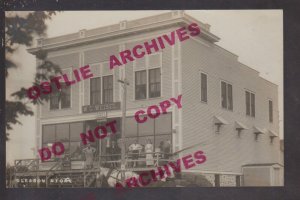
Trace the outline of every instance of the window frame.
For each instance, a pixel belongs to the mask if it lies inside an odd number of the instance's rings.
[[[42,162],[51,162],[55,160],[55,158],[62,158],[67,154],[71,155],[71,143],[79,142],[80,143],[82,142],[80,138],[78,141],[72,140],[71,139],[71,124],[80,123],[82,123],[83,131],[86,129],[85,126],[85,122],[81,121],[77,121],[73,122],[55,123],[45,124],[41,124],[42,133],[41,140],[41,147],[46,147],[44,144],[51,144],[49,143],[44,143],[44,127],[47,126],[54,126],[54,142],[50,143],[53,145],[56,142],[68,143],[68,150],[65,145],[65,153],[59,156],[52,156],[51,159]],[[57,129],[57,125],[67,124],[68,126],[68,141],[62,141],[57,139],[58,132]],[[71,158],[71,161],[83,161],[83,159],[74,159],[72,160]],[[46,146],[48,147],[50,146]]]
[[[147,99],[148,95],[147,92],[148,94],[148,83],[147,85],[148,80],[147,73],[147,69],[145,69],[143,70],[135,71],[134,74],[134,96],[135,100],[144,100]],[[139,98],[137,99],[137,91],[136,93],[137,88],[136,79],[137,81],[136,75],[137,77],[137,73],[142,73],[140,72],[145,72],[146,79],[145,88],[145,98]],[[139,86],[141,86],[140,84]]]
[[[256,97],[255,92],[251,91],[252,90],[245,89],[245,107],[246,105],[245,109],[246,108],[245,112],[246,116],[250,117],[255,118],[256,114]],[[248,91],[249,95],[249,112],[251,113],[247,114],[247,97],[246,95]],[[254,96],[254,104],[253,104],[252,100],[252,96]],[[254,112],[253,111],[253,106],[251,105],[254,105]]]
[[[148,69],[148,97],[149,99],[153,98],[157,98],[161,97],[161,68],[159,67],[155,68]],[[159,91],[159,96],[151,96],[150,98],[150,88],[151,84],[158,84],[158,82],[152,83],[150,83],[150,75],[151,75],[150,71],[156,71],[154,70],[159,70],[159,74],[158,75],[160,80],[159,85],[160,90]],[[156,76],[156,72],[155,75],[155,79],[157,78]]]
[[[114,96],[113,98],[114,94],[113,96],[114,90],[114,79],[113,75],[106,75],[101,77],[101,81],[100,81],[102,85],[101,85],[102,87],[100,92],[101,94],[101,101],[102,99],[101,103],[103,104],[110,103],[114,102]],[[112,88],[108,89],[104,89],[104,79],[107,78],[110,77],[112,78]],[[106,90],[111,90],[112,99],[111,100],[113,101],[109,102],[104,102],[105,97],[104,95],[104,91]]]
[[[58,97],[59,99],[58,106],[59,104],[58,108],[52,109],[51,108],[51,96],[48,102],[48,111],[52,112],[53,111],[64,110],[68,109],[72,109],[72,85],[66,86],[65,82],[60,82],[61,86],[64,87],[62,86],[69,88],[70,90],[70,106],[66,108],[62,108],[61,104],[61,100],[60,98],[62,97]],[[72,69],[74,68],[70,67],[68,68],[62,69],[62,74],[67,74],[68,72],[68,78],[72,79],[70,80],[74,80],[73,78]],[[62,91],[62,87],[61,89],[57,89],[57,88],[55,84],[51,84],[52,91],[53,91],[53,88],[56,88],[56,89],[60,94]],[[51,95],[54,93],[52,92],[49,95]]]
[[[108,76],[112,76],[113,81],[112,88],[112,102],[115,102],[115,84],[115,79],[114,70],[109,70],[109,73],[104,73],[103,70],[105,64],[108,64],[109,67],[109,61],[101,61],[103,62],[90,63],[91,71],[93,71],[93,67],[99,68],[99,74],[95,74],[94,72],[94,76],[90,79],[95,78],[100,78],[101,85],[100,94],[101,92],[100,99],[100,105],[104,104],[103,103],[103,77]],[[91,105],[91,85],[89,81],[89,91],[88,89],[87,94],[89,98],[88,100],[87,100],[89,104],[87,105]],[[84,80],[83,85],[84,83],[83,88],[85,84],[86,84]],[[84,95],[86,94],[84,90]]]
[[[152,143],[153,145],[154,150],[155,150],[155,146],[156,138],[158,138],[166,136],[170,137],[171,147],[171,152],[173,152],[173,147],[174,143],[173,141],[174,137],[172,132],[173,128],[173,123],[172,125],[173,117],[173,113],[171,112],[169,112],[166,114],[163,115],[170,115],[170,124],[167,125],[170,125],[170,132],[165,132],[161,134],[159,134],[159,132],[157,129],[157,121],[159,121],[159,118],[153,119],[153,134],[144,135],[140,135],[140,131],[139,133],[140,127],[142,124],[138,123],[134,120],[135,127],[136,128],[136,132],[135,136],[126,136],[126,130],[125,133],[125,140],[129,140],[128,139],[133,141],[136,139],[137,139],[139,144],[140,142],[140,138],[148,138],[152,137],[153,139]],[[126,120],[133,118],[134,119],[134,116],[126,116]],[[147,123],[147,122],[148,121],[144,122]]]
[[[49,110],[51,111],[60,110],[60,91],[61,90],[57,89],[56,85],[52,84],[51,83],[52,91],[49,95],[50,95],[49,98]],[[52,98],[54,98],[54,95],[57,96],[58,100],[57,99],[58,103],[57,102],[58,107],[56,108],[57,107],[53,108],[52,107]]]
[[[101,85],[100,88],[100,97],[99,101],[101,102],[99,102],[101,105],[102,99],[102,77],[98,76],[100,77],[96,76],[98,77],[94,77],[90,78],[89,82],[90,80],[89,95],[89,99],[90,97],[89,101],[90,99],[89,105],[99,105],[97,104],[92,104],[92,100],[91,95],[92,97],[92,90],[91,92],[92,86],[91,88],[92,83],[91,85],[92,80],[99,79],[101,80],[99,80]]]
[[[207,73],[205,73],[201,71],[200,72],[200,101],[204,103],[208,103],[208,77]],[[206,93],[205,91],[206,95],[205,93],[206,97],[204,101],[203,99],[202,92],[203,87],[202,86],[202,75],[205,75],[206,79]]]
[[[268,99],[268,109],[269,119],[269,123],[273,123],[274,121],[274,104],[272,99]],[[270,109],[270,102],[271,104],[271,108],[273,109]]]
[[[60,91],[60,109],[67,109],[71,108],[71,86],[66,86],[64,83],[64,87],[63,85]],[[62,106],[63,102],[62,104],[63,100],[62,102],[63,97],[62,99],[63,95],[62,97],[63,91],[65,89],[69,90],[69,96],[68,94],[69,98],[69,105],[70,103],[69,107],[65,107],[63,108]]]
[[[133,87],[134,85],[132,99],[133,101],[137,101],[151,99],[159,98],[163,97],[163,86],[162,88],[163,83],[162,74],[163,76],[162,69],[162,51],[159,51],[154,53],[146,55],[145,56],[145,66],[137,68],[136,65],[136,60],[133,61]],[[150,97],[149,92],[149,70],[156,69],[160,68],[160,96],[156,97]],[[135,73],[135,72],[142,71],[146,70],[146,98],[144,99],[136,99],[136,90],[135,79],[136,78]],[[149,61],[151,56],[155,56],[156,55],[159,54],[159,60],[160,58],[159,65],[160,66],[150,66],[150,62]]]
[[[220,102],[221,108],[226,110],[231,111],[233,112],[234,108],[233,103],[233,84],[227,81],[223,80],[221,80],[220,83]],[[222,92],[222,83],[225,83],[225,87],[226,91],[225,90],[226,94],[225,92],[226,96],[226,107],[223,107]],[[232,86],[231,87],[231,108],[229,108],[229,100],[228,85]]]

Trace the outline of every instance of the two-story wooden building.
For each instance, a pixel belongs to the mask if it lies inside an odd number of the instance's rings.
[[[73,155],[71,169],[81,169],[83,165],[82,145],[80,135],[100,124],[113,120],[117,120],[117,134],[111,137],[91,143],[97,150],[96,155],[109,155],[107,149],[113,140],[117,142],[120,136],[122,111],[121,110],[123,90],[118,80],[126,79],[129,83],[127,87],[126,120],[125,126],[126,148],[136,140],[140,144],[145,145],[146,140],[150,139],[155,149],[160,147],[161,141],[171,141],[172,153],[199,143],[197,147],[179,153],[179,158],[196,149],[204,150],[207,159],[205,163],[183,173],[196,173],[204,174],[215,186],[234,186],[238,184],[259,185],[282,185],[283,167],[279,164],[280,154],[280,148],[278,136],[279,128],[278,103],[278,86],[259,76],[259,72],[239,62],[238,56],[215,44],[221,39],[210,32],[210,25],[202,23],[181,11],[173,11],[167,13],[130,21],[123,21],[119,23],[90,30],[81,30],[76,33],[38,40],[38,46],[28,50],[33,54],[42,49],[48,51],[48,59],[59,65],[64,73],[69,73],[72,77],[72,70],[81,66],[90,65],[93,77],[51,94],[50,100],[37,108],[36,119],[36,145],[38,149],[52,144],[57,141],[63,142],[67,153]],[[116,55],[120,52],[173,31],[192,23],[197,23],[201,29],[201,33],[197,36],[181,42],[177,41],[172,46],[168,45],[163,49],[140,58],[121,66],[110,69],[109,59],[111,55]],[[144,123],[137,123],[134,117],[135,112],[181,94],[182,94],[182,108],[178,109],[173,105],[167,113],[155,119],[150,118]],[[39,167],[45,170],[49,167],[45,164]],[[246,173],[241,184],[239,177]]]

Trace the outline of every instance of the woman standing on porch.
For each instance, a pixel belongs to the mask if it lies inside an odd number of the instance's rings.
[[[153,151],[153,146],[151,142],[151,139],[147,139],[145,147],[146,159],[146,166],[149,167],[147,166],[152,166],[154,165],[153,154],[152,155]]]

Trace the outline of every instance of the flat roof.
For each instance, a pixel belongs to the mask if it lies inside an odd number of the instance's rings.
[[[205,24],[198,20],[188,15],[182,11],[172,11],[170,12],[164,13],[157,15],[151,16],[129,21],[124,20],[119,23],[88,30],[83,29],[76,33],[68,34],[50,38],[42,38],[38,39],[38,43],[37,47],[29,48],[27,52],[34,54],[41,49],[48,50],[53,50],[71,47],[72,46],[95,42],[96,41],[111,39],[124,36],[130,34],[130,35],[158,29],[162,27],[164,28],[169,27],[176,25],[183,24],[188,24],[194,22],[198,23],[201,28],[201,36],[212,42],[216,42],[220,40],[220,38],[210,32],[210,24]]]

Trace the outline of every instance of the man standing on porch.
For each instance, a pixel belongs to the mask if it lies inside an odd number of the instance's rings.
[[[84,154],[85,152],[85,165],[87,169],[92,169],[93,167],[94,154],[96,151],[96,150],[93,146],[92,148],[90,142],[87,147],[84,149],[83,150]]]

